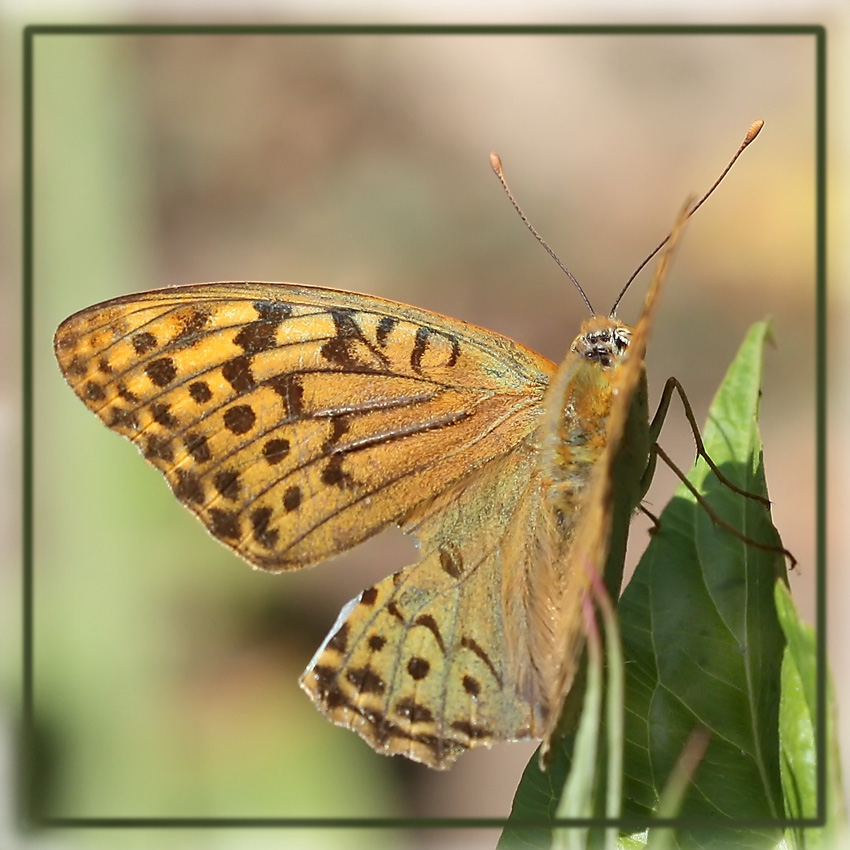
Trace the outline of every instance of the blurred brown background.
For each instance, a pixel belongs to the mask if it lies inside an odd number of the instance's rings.
[[[416,558],[411,542],[393,532],[314,570],[280,577],[253,573],[208,536],[128,444],[102,428],[65,386],[52,357],[51,335],[62,318],[101,299],[165,285],[216,280],[286,280],[363,291],[423,306],[504,333],[559,361],[585,313],[576,292],[522,226],[490,171],[487,154],[496,149],[524,210],[583,285],[597,309],[605,312],[629,274],[666,233],[685,197],[708,188],[756,117],[766,119],[765,131],[690,225],[666,291],[648,357],[653,400],[671,373],[683,381],[699,419],[750,323],[772,315],[777,347],[768,352],[762,408],[766,467],[777,526],[801,563],[793,588],[807,619],[813,620],[814,520],[815,55],[813,38],[752,36],[552,36],[285,36],[51,37],[38,40],[36,90],[36,516],[36,701],[51,782],[42,789],[44,814],[62,816],[167,817],[504,817],[531,747],[516,745],[465,754],[450,775],[376,756],[355,736],[324,721],[297,686],[297,679],[344,603],[364,587]],[[694,452],[687,427],[674,403],[661,443],[687,468]],[[398,846],[398,835],[350,832],[346,846]],[[636,319],[648,278],[644,274],[618,311],[625,320]],[[659,511],[675,484],[662,470],[648,500]],[[647,540],[640,526],[631,539],[635,559]],[[304,833],[304,846],[324,846],[320,834]]]

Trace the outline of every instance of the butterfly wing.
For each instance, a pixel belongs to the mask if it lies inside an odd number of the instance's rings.
[[[217,283],[173,288],[119,298],[73,315],[57,329],[54,352],[73,391],[111,428],[132,440],[148,460],[163,473],[178,499],[219,539],[255,566],[271,570],[293,569],[317,562],[347,549],[402,518],[490,460],[511,451],[535,428],[553,364],[512,341],[462,322],[375,297],[293,284]]]
[[[528,531],[521,519],[522,504],[539,501],[539,482],[536,477],[537,449],[529,438],[504,457],[497,458],[418,509],[404,522],[404,530],[418,537],[421,560],[368,589],[347,605],[301,679],[302,686],[329,720],[358,732],[373,748],[387,755],[401,754],[435,768],[448,768],[465,749],[500,742],[542,737],[545,716],[538,692],[526,689],[507,660],[510,609],[503,604],[510,575],[522,568]]]
[[[640,497],[640,480],[649,451],[644,353],[660,291],[686,217],[683,211],[657,268],[635,330],[612,319],[591,319],[549,386],[537,429],[505,455],[492,460],[458,484],[413,511],[404,526],[419,539],[423,559],[364,592],[343,609],[333,630],[302,677],[302,686],[330,720],[354,730],[379,752],[398,753],[437,768],[449,767],[464,749],[510,739],[543,738],[546,753],[576,671],[582,644],[580,607],[593,570],[601,574],[612,551],[611,531],[616,527],[623,538],[613,543],[613,556],[622,561],[627,526]],[[617,356],[628,337],[627,355]]]
[[[580,610],[592,569],[602,574],[608,555],[615,512],[627,523],[639,499],[639,481],[648,456],[648,413],[643,355],[651,320],[669,258],[669,251],[660,263],[636,329],[604,316],[588,320],[547,390],[537,428],[507,454],[494,459],[413,512],[403,526],[420,540],[421,561],[368,589],[347,605],[302,677],[302,686],[331,721],[354,730],[379,752],[403,755],[437,768],[449,767],[464,749],[509,740],[543,738],[546,751],[577,668],[582,641]],[[625,478],[615,495],[614,478],[626,458]]]

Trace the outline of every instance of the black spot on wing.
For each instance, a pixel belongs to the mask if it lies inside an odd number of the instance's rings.
[[[461,554],[457,547],[452,545],[440,546],[439,555],[440,565],[443,570],[454,579],[459,579],[463,572],[463,559]]]
[[[196,306],[178,316],[179,328],[177,333],[172,340],[172,343],[183,346],[190,346],[196,341],[198,336],[203,332],[210,318],[210,313],[207,309]]]
[[[386,638],[378,634],[373,634],[368,639],[368,644],[371,649],[376,652],[382,650],[386,643]]]
[[[331,451],[348,432],[350,428],[349,418],[345,415],[341,414],[330,417],[331,429],[331,433],[325,441],[323,448],[326,452]]]
[[[279,532],[275,529],[269,528],[269,523],[272,516],[272,510],[268,507],[261,507],[252,511],[250,518],[255,539],[265,548],[272,549],[276,546],[279,536]]]
[[[417,330],[413,347],[410,358],[410,364],[413,371],[420,372],[422,368],[424,358],[427,352],[430,337],[437,337],[449,342],[452,348],[444,365],[450,368],[457,363],[460,353],[460,342],[455,336],[441,332],[425,326],[420,326]]]
[[[333,707],[334,704],[339,704],[338,702],[333,704],[329,698],[329,694],[334,693],[341,697],[343,696],[336,683],[338,678],[338,669],[324,665],[316,665],[311,672],[315,678],[317,689],[329,706]]]
[[[196,381],[189,385],[189,393],[191,397],[195,402],[200,404],[208,402],[213,396],[208,384],[204,381]]]
[[[164,427],[173,428],[177,426],[177,420],[170,411],[170,404],[166,403],[153,403],[150,408],[153,420]]]
[[[211,532],[217,537],[228,539],[239,539],[241,535],[238,512],[217,508],[212,508],[209,510],[210,528]]]
[[[303,386],[298,375],[279,375],[268,380],[266,384],[282,398],[286,409],[286,415],[288,419],[298,419],[304,414],[303,399]]]
[[[178,468],[176,471],[176,481],[173,482],[172,488],[175,495],[181,502],[186,503],[203,504],[205,500],[203,488],[196,474],[188,470]]]
[[[142,332],[135,334],[132,338],[132,344],[136,353],[140,355],[146,354],[157,346],[157,341],[153,334],[149,332]]]
[[[139,402],[139,398],[122,383],[117,384],[117,392],[120,398],[132,404],[136,404]]]
[[[412,657],[408,663],[407,670],[411,677],[416,680],[420,680],[426,677],[430,670],[430,664],[426,659],[419,657]]]
[[[232,470],[220,470],[214,475],[213,483],[215,488],[221,496],[232,501],[238,500],[239,494],[239,477],[238,473]]]
[[[300,487],[293,485],[286,490],[283,499],[283,505],[286,511],[290,512],[297,509],[300,506],[302,497]]]
[[[359,603],[360,604],[370,607],[374,604],[377,598],[378,592],[377,588],[373,586],[363,591],[360,596]]]
[[[327,643],[326,648],[342,653],[346,651],[348,643],[350,628],[347,622],[342,624],[342,625],[334,635]]]
[[[280,323],[291,315],[291,306],[285,303],[269,301],[256,301],[253,305],[259,316],[257,320],[246,325],[234,336],[234,343],[243,349],[246,354],[254,354],[276,347],[276,333]]]
[[[133,431],[138,430],[139,425],[137,416],[135,412],[131,410],[126,410],[121,408],[113,407],[110,412],[110,417],[108,421],[109,426],[116,429]]]
[[[414,371],[420,371],[422,362],[427,346],[427,341],[431,331],[426,326],[420,326],[417,330],[415,338],[414,346],[411,352],[410,362],[411,366]]]
[[[350,683],[356,687],[359,693],[371,693],[382,694],[385,690],[385,684],[378,673],[368,666],[358,668],[353,668],[348,670],[346,677]]]
[[[106,396],[104,388],[99,384],[90,380],[83,388],[83,394],[86,400],[93,402],[102,401]]]
[[[331,454],[331,456],[321,473],[321,479],[324,484],[341,488],[354,485],[355,481],[342,467],[344,456],[340,453]]]
[[[186,433],[184,436],[184,443],[188,451],[197,463],[203,463],[209,461],[211,456],[206,437],[198,434]]]
[[[232,434],[239,435],[246,433],[252,429],[256,421],[256,415],[250,405],[238,405],[228,409],[224,414],[224,425]]]
[[[251,358],[245,355],[241,355],[223,364],[222,369],[222,375],[228,382],[236,393],[244,393],[251,389],[255,386],[255,381],[251,371]]]
[[[397,325],[398,321],[395,317],[389,316],[384,316],[380,321],[377,329],[376,336],[377,341],[382,347],[386,347],[390,336]]]
[[[266,442],[263,447],[263,455],[265,459],[270,465],[274,465],[280,462],[286,458],[290,451],[290,441],[284,438],[275,438]]]
[[[477,697],[480,693],[481,687],[480,683],[473,677],[468,675],[464,675],[462,682],[465,691],[473,697]]]
[[[472,638],[464,636],[461,641],[461,646],[471,651],[483,661],[501,688],[502,680],[487,652]]]
[[[426,628],[433,634],[443,654],[445,655],[446,649],[443,639],[436,621],[433,616],[427,614],[423,614],[416,619],[415,624]]]
[[[75,354],[65,370],[68,375],[80,378],[87,374],[89,361],[88,358]]]
[[[321,352],[325,359],[345,370],[365,371],[377,368],[373,361],[377,359],[379,368],[387,368],[389,362],[386,356],[368,340],[356,319],[356,311],[346,308],[332,308],[328,311],[335,325],[335,336],[322,345]],[[364,349],[373,355],[373,359],[365,359],[361,356]]]
[[[160,388],[165,387],[173,381],[177,374],[177,368],[172,358],[168,357],[164,357],[151,361],[145,368],[145,372],[154,385]]]
[[[174,459],[173,450],[170,442],[156,435],[151,434],[147,438],[143,451],[145,458],[152,461],[160,460],[168,463],[172,463]]]
[[[414,699],[408,697],[400,700],[394,706],[395,711],[399,716],[407,718],[411,723],[426,722],[430,722],[434,719],[431,711],[425,706],[415,701]]]

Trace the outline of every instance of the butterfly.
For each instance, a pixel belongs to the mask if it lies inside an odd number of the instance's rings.
[[[632,329],[612,315],[587,318],[560,365],[494,332],[428,311],[369,295],[288,283],[230,282],[183,286],[120,297],[80,311],[60,324],[53,343],[58,363],[73,391],[108,427],[134,442],[147,461],[162,472],[177,499],[197,516],[211,534],[257,568],[278,573],[315,565],[394,525],[416,538],[420,560],[366,589],[346,605],[300,679],[303,688],[327,718],[358,733],[374,750],[445,769],[467,748],[526,739],[551,740],[582,651],[580,604],[592,570],[602,573],[609,558],[622,563],[622,549],[609,553],[612,524],[628,522],[643,496],[640,481],[650,450],[644,352],[662,284],[689,209],[680,216],[656,268],[639,320]]]

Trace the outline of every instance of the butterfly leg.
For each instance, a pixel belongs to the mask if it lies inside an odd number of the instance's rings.
[[[678,393],[683,405],[686,418],[691,428],[696,447],[697,457],[702,457],[720,482],[734,492],[744,497],[753,499],[770,508],[770,501],[759,494],[752,493],[739,487],[724,475],[710,457],[705,449],[692,408],[682,385],[675,377],[670,377],[666,382],[655,414],[650,424],[649,430],[651,446],[646,468],[641,479],[641,494],[645,496],[653,477],[659,456],[689,490],[714,523],[742,541],[757,548],[782,554],[789,559],[792,568],[797,564],[796,559],[790,551],[780,545],[763,543],[747,536],[721,518],[691,483],[686,476],[658,444],[658,438],[667,414],[674,391]],[[659,521],[655,520],[654,532],[660,525]]]
[[[789,559],[792,570],[796,566],[797,560],[791,552],[781,545],[764,543],[749,537],[741,532],[721,517],[717,513],[667,454],[658,444],[654,443],[651,449],[651,454],[661,458],[666,464],[682,482],[695,498],[711,519],[713,523],[747,544],[759,549],[780,553]],[[753,495],[733,488],[742,495],[749,496]]]
[[[650,441],[652,445],[657,445],[657,440],[667,414],[674,390],[677,392],[682,402],[686,418],[691,428],[696,447],[697,457],[702,457],[716,477],[726,486],[737,494],[759,501],[769,508],[770,500],[758,494],[754,494],[739,487],[724,475],[706,452],[692,408],[682,385],[675,377],[670,377],[666,382],[655,414],[650,425]],[[654,463],[652,461],[649,481],[654,471]],[[680,471],[674,467],[676,474],[682,477]],[[665,462],[670,463],[669,459],[664,456]]]
[[[650,519],[653,525],[649,530],[649,534],[652,535],[661,528],[660,519],[654,514],[646,508],[643,504],[639,504],[637,509]]]
[[[647,460],[646,467],[640,479],[639,486],[640,501],[638,502],[637,509],[648,517],[652,523],[652,526],[648,532],[651,536],[658,532],[661,527],[661,523],[659,518],[644,506],[642,501],[646,495],[653,480],[657,464],[657,455],[654,451],[650,450]]]

